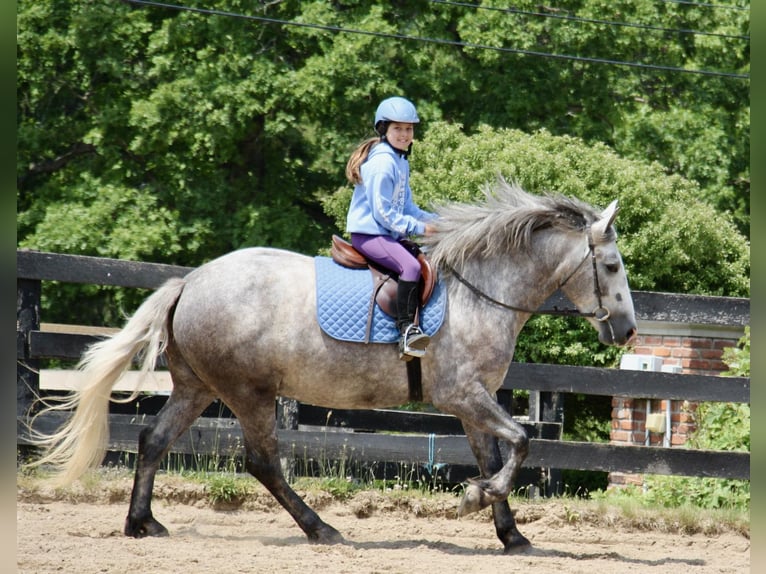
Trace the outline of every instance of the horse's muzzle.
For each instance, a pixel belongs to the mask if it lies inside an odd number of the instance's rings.
[[[621,327],[613,321],[600,322],[599,335],[600,342],[607,345],[624,346],[629,344],[634,340],[637,335],[637,328],[635,324]]]

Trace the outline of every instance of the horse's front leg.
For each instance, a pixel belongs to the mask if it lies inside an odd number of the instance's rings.
[[[491,435],[480,431],[469,424],[464,422],[463,424],[469,443],[478,463],[482,478],[490,478],[504,467],[497,439]],[[506,497],[502,500],[492,503],[493,517],[497,535],[503,544],[506,553],[511,553],[530,546],[529,540],[520,533],[517,526]],[[481,492],[480,487],[476,487]]]
[[[501,462],[493,463],[494,474],[488,477],[470,481],[458,511],[459,517],[482,509],[490,505],[507,499],[519,470],[528,453],[529,441],[525,429],[507,413],[481,383],[476,382],[455,393],[455,386],[449,396],[441,397],[438,393],[434,394],[432,402],[440,411],[455,415],[464,423],[464,427],[474,429],[474,432],[485,433],[507,442],[509,447],[509,458],[503,466]]]

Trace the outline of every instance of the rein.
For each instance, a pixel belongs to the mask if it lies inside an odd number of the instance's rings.
[[[583,312],[576,308],[560,309],[554,307],[554,309],[534,310],[527,309],[504,303],[490,296],[471,283],[453,268],[448,266],[449,272],[461,283],[467,287],[477,297],[494,305],[508,310],[532,314],[564,316],[592,317],[601,322],[609,320],[610,312],[602,305],[602,296],[598,276],[595,254],[595,248],[590,227],[588,227],[588,252],[578,265],[562,283],[560,283],[559,288],[563,287],[577,272],[590,256],[592,264],[594,283],[594,293],[597,297],[598,307],[592,312]]]

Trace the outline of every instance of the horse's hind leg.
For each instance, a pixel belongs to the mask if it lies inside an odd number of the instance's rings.
[[[237,415],[243,431],[246,453],[246,469],[260,481],[289,513],[306,535],[309,541],[324,544],[333,544],[343,542],[343,537],[337,530],[327,524],[297,495],[284,478],[279,457],[275,413],[275,396],[254,393],[247,404],[239,406]],[[246,419],[239,413],[246,414]]]
[[[487,478],[492,476],[503,468],[503,463],[497,439],[492,435],[479,431],[464,422],[464,428],[469,443],[478,463],[482,477]],[[530,546],[529,540],[520,533],[506,498],[492,504],[493,517],[497,535],[503,544],[506,553],[510,553]]]
[[[128,536],[139,538],[147,536],[168,536],[168,530],[153,517],[151,509],[152,492],[155,478],[160,462],[174,440],[190,427],[196,418],[215,398],[184,362],[172,368],[174,389],[166,403],[157,415],[154,424],[142,430],[139,437],[137,463],[128,515],[125,522],[124,533]]]

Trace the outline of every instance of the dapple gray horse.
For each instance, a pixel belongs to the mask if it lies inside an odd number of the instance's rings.
[[[155,472],[170,446],[217,397],[238,417],[244,435],[246,469],[266,486],[312,542],[341,543],[342,535],[324,521],[290,488],[281,471],[275,419],[275,399],[280,396],[330,408],[361,409],[398,406],[408,401],[408,379],[395,344],[345,343],[326,336],[317,325],[313,258],[267,247],[237,250],[203,265],[181,279],[170,279],[145,301],[119,333],[90,347],[79,364],[89,382],[60,406],[75,412],[55,435],[41,438],[48,451],[36,463],[58,466],[58,483],[69,483],[102,460],[108,439],[108,405],[112,386],[139,353],[145,371],[152,370],[159,355],[165,351],[174,390],[153,424],[140,433],[134,484],[124,533],[136,537],[168,535],[167,529],[152,516],[151,501]],[[530,544],[518,530],[507,500],[515,479],[530,444],[524,430],[494,398],[512,359],[516,339],[527,319],[559,288],[597,330],[602,344],[624,345],[637,333],[633,304],[614,229],[617,201],[600,213],[579,200],[555,195],[533,195],[501,179],[480,203],[438,206],[437,232],[424,240],[433,266],[438,269],[448,293],[447,316],[421,361],[423,400],[461,420],[482,476],[469,482],[457,513],[463,515],[491,506],[497,534],[508,553]],[[502,461],[498,440],[508,443],[508,461]]]

